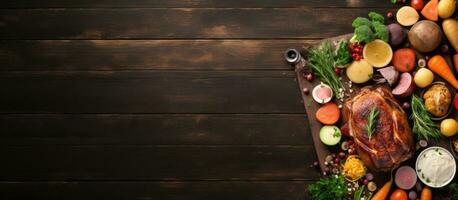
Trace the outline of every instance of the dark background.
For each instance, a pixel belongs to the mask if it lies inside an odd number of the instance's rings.
[[[137,199],[141,200],[160,199],[306,199],[306,184],[319,179],[319,171],[308,167],[316,158],[300,93],[291,67],[283,63],[282,54],[287,47],[301,47],[327,37],[350,33],[352,19],[374,10],[383,13],[394,6],[387,0],[284,0],[135,0],[16,0],[1,2],[0,18],[0,199],[46,199],[50,200],[73,199]]]

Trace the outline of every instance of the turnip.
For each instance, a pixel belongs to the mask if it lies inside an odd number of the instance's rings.
[[[389,43],[394,46],[400,45],[403,42],[407,35],[403,28],[398,24],[397,23],[393,23],[393,24],[388,25],[388,27],[390,38]]]

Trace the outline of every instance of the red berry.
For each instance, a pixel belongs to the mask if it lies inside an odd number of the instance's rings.
[[[334,161],[334,163],[339,164],[340,163],[340,159],[339,158],[335,158]]]
[[[367,185],[369,183],[368,179],[364,179],[363,182],[364,185]]]
[[[308,88],[304,88],[303,91],[304,94],[309,94],[309,89]]]
[[[345,159],[345,153],[344,152],[340,152],[339,154],[339,158],[343,159],[344,157]]]
[[[340,68],[335,67],[334,70],[337,74],[341,74],[342,73],[342,69]]]
[[[313,81],[313,77],[314,78],[312,73],[308,73],[306,76],[306,80],[311,81]]]
[[[388,13],[387,11],[387,16],[388,18],[392,18],[393,16],[393,12],[389,11]]]

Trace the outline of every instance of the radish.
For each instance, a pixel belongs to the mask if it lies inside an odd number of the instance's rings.
[[[398,168],[395,175],[395,182],[398,187],[405,190],[408,190],[414,187],[417,181],[417,176],[415,171],[412,167],[408,166],[403,166],[399,168]]]

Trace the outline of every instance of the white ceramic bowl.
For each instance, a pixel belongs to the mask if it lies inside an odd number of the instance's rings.
[[[422,151],[418,156],[416,160],[415,166],[415,170],[417,174],[417,177],[426,185],[433,188],[439,188],[443,187],[447,185],[453,180],[456,173],[456,161],[453,155],[447,149],[437,146],[432,146]],[[442,184],[438,185],[434,185],[431,183],[427,181],[419,174],[418,167],[419,161],[426,152],[431,151],[436,151],[434,150],[438,149],[446,153],[454,162],[452,163],[453,167],[453,169],[452,176],[446,181]]]

